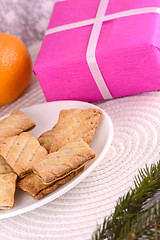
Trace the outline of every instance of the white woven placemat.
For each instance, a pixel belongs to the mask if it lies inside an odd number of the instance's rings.
[[[11,218],[0,220],[0,240],[40,240],[44,239],[48,240],[52,239],[57,240],[86,240],[90,239],[93,232],[96,228],[97,223],[102,223],[104,218],[113,210],[117,199],[125,193],[133,184],[134,177],[138,169],[144,167],[146,162],[149,165],[156,162],[160,159],[160,92],[153,92],[104,102],[96,104],[105,110],[112,119],[114,127],[114,136],[112,144],[107,154],[104,159],[94,171],[84,180],[78,185],[67,193],[55,200],[33,211]],[[0,112],[1,116],[9,112],[15,108],[21,108],[46,101],[36,78],[33,78],[30,86],[20,99],[11,104],[2,107]]]

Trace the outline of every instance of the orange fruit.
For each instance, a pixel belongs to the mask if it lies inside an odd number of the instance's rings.
[[[28,50],[26,46],[20,39],[13,35],[5,33],[0,33],[0,106],[11,102],[18,98],[26,88],[28,85],[30,81],[32,72],[32,65],[30,55]]]

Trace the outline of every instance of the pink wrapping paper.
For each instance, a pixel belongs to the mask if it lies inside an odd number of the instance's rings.
[[[156,13],[148,13],[134,16],[130,16],[104,22],[103,23],[97,44],[95,56],[99,67],[106,84],[113,98],[131,95],[160,89],[160,14]],[[37,76],[44,93],[47,101],[62,100],[69,100],[67,99],[87,101],[90,102],[100,100],[104,100],[89,69],[86,59],[86,54],[88,43],[93,25],[88,26],[82,27],[51,34],[44,37],[43,42],[35,63],[33,70]],[[49,24],[48,29],[66,24],[93,18],[95,18],[99,4],[99,0],[69,0],[59,2],[55,4]],[[150,7],[160,7],[160,0],[156,0],[152,1],[148,0],[110,0],[108,7],[106,11],[106,15],[131,9]]]

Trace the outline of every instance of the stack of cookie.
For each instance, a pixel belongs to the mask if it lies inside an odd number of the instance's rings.
[[[1,153],[0,154],[0,209],[9,209],[13,207],[14,205],[14,197],[16,186],[17,179],[17,175],[13,170],[7,163],[5,159]],[[12,136],[14,136],[22,133],[23,132],[28,131],[34,128],[35,127],[35,123],[31,120],[24,114],[20,111],[16,110],[9,116],[0,121],[0,142],[4,147],[3,141],[8,139],[8,142]],[[3,151],[3,147],[0,147],[0,152]],[[9,151],[8,150],[5,154],[9,156]]]
[[[15,111],[9,116],[0,121],[0,200],[0,209],[11,209],[14,205],[14,198],[16,187],[20,188],[23,191],[36,199],[40,199],[57,188],[59,185],[64,184],[71,180],[76,174],[84,169],[85,164],[89,161],[94,159],[96,155],[90,147],[96,129],[99,123],[101,115],[101,111],[98,109],[71,109],[60,111],[58,120],[51,130],[41,134],[41,135],[37,140],[31,133],[27,132],[35,127],[35,123],[19,110]]]

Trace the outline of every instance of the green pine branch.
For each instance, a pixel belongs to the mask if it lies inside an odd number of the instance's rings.
[[[122,197],[118,200],[113,213],[108,217],[104,219],[102,226],[98,225],[96,230],[92,237],[92,240],[100,240],[104,239],[111,240],[127,240],[134,239],[138,240],[144,238],[142,239],[158,240],[158,235],[160,238],[160,200],[154,200],[154,196],[160,189],[160,161],[156,164],[152,164],[149,170],[147,166],[143,169],[140,169],[138,174],[135,178],[134,184],[134,188],[132,188]],[[151,204],[146,208],[145,208],[147,201]]]

